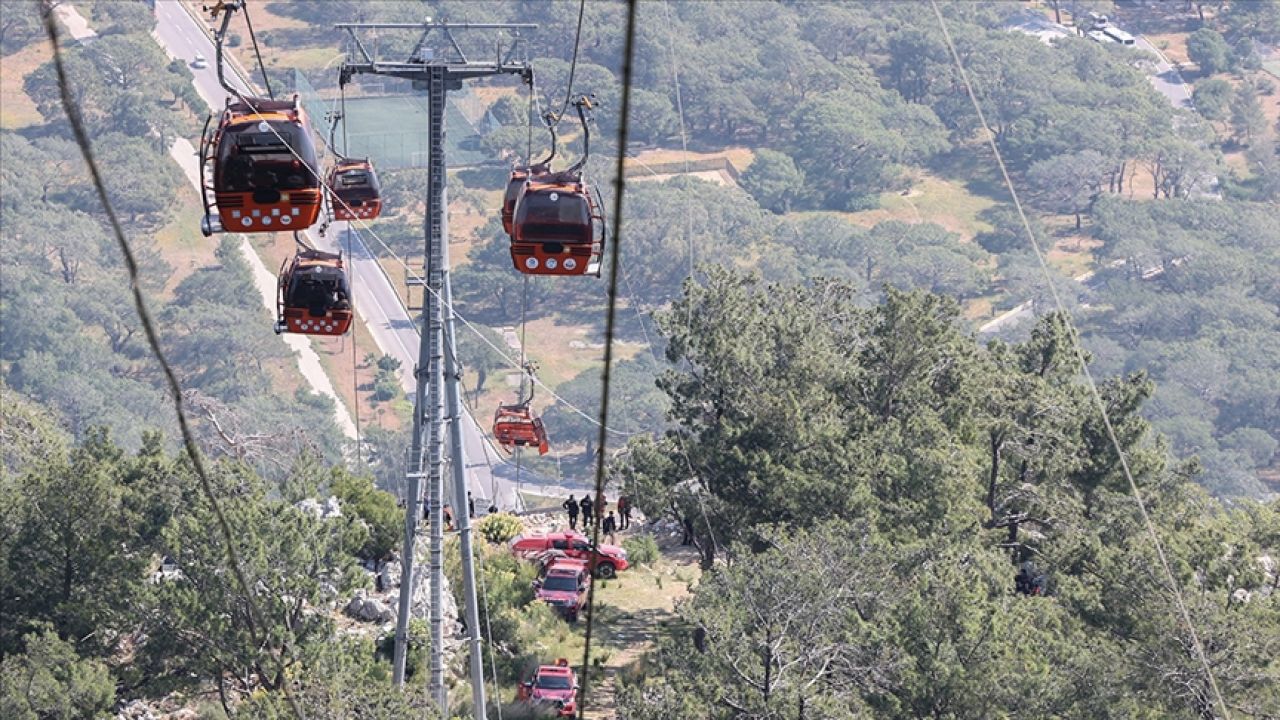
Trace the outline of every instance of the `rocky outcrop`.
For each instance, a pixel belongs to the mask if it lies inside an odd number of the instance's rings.
[[[362,589],[357,591],[344,609],[345,614],[355,619],[366,622],[385,623],[395,618],[395,612],[387,603],[375,597],[368,597],[366,591]]]

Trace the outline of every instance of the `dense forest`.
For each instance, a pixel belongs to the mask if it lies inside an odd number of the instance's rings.
[[[621,536],[636,568],[602,585],[593,670],[601,683],[588,718],[1161,718],[1280,717],[1280,123],[1275,115],[1280,12],[1277,0],[939,2],[966,79],[926,2],[640,2],[628,145],[619,147],[624,2],[579,2],[262,0],[252,2],[267,78],[288,93],[299,71],[322,93],[336,94],[335,53],[348,48],[333,22],[446,20],[539,23],[525,38],[537,83],[488,82],[475,94],[485,162],[451,169],[447,191],[459,226],[452,294],[469,323],[457,339],[472,403],[508,397],[509,361],[496,351],[515,327],[557,397],[536,399],[556,452],[528,465],[550,477],[590,475],[598,449],[606,283],[517,275],[494,204],[512,163],[548,151],[548,133],[528,120],[581,92],[594,95],[588,177],[611,208],[619,153],[626,164],[605,489],[632,498],[648,523]],[[172,402],[134,311],[126,269],[68,127],[37,1],[0,1],[0,61],[6,64],[0,155],[0,718],[134,718],[132,703],[201,718],[438,718],[425,687],[426,623],[413,621],[406,690],[391,687],[391,625],[352,618],[348,603],[382,590],[403,538],[409,414],[392,356],[367,357],[369,394],[390,414],[350,444],[334,421],[334,403],[300,379],[293,351],[272,335],[246,240],[198,237],[199,204],[174,150],[198,136],[206,109],[187,61],[160,49],[151,7],[131,0],[74,1],[97,37],[62,45],[69,83],[134,250],[165,353],[177,372],[211,476],[217,513],[179,442]],[[552,657],[584,657],[583,623],[568,625],[534,595],[535,570],[505,545],[541,520],[496,513],[478,526],[485,659],[503,717],[540,716],[515,699],[515,688]],[[383,172],[387,214],[373,225],[386,268],[422,252],[423,168]],[[1181,106],[1163,93],[1154,54],[1076,33],[1088,12],[1107,13],[1166,52],[1191,85]],[[463,650],[450,657],[451,715],[469,717]],[[971,88],[1027,214],[1026,228],[986,143]],[[557,164],[580,157],[583,135],[569,118],[560,130]],[[463,604],[460,545],[451,536],[445,557],[455,605]],[[550,328],[577,339],[572,363],[552,347]],[[351,96],[412,91],[355,81]],[[1029,20],[1073,26],[1047,41]],[[407,51],[411,38],[386,35],[379,52]],[[254,51],[237,30],[234,52],[250,67]]]

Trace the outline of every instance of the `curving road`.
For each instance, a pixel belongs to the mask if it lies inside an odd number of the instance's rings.
[[[413,370],[417,362],[419,342],[417,325],[402,303],[392,283],[360,236],[358,231],[345,227],[349,223],[334,223],[324,238],[312,229],[307,231],[308,241],[318,248],[334,251],[342,250],[349,256],[348,269],[356,308],[380,350],[401,361],[401,386],[411,395],[414,388]],[[463,432],[468,488],[483,506],[483,499],[494,498],[501,509],[523,508],[519,492],[527,484],[532,492],[555,495],[567,493],[570,489],[525,470],[519,472],[490,442],[474,417],[464,407]],[[154,37],[170,56],[191,61],[199,53],[209,60],[209,67],[202,69],[191,68],[196,89],[211,107],[221,107],[227,94],[217,80],[213,42],[203,21],[193,16],[180,0],[157,0],[155,10],[158,21]],[[232,59],[226,75],[233,86],[249,94],[258,94],[244,81],[245,71]],[[457,332],[469,332],[460,323]]]

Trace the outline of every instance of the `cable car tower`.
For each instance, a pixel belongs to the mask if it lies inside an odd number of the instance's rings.
[[[422,23],[341,23],[334,26],[348,33],[350,49],[339,73],[343,85],[356,75],[371,74],[411,80],[414,88],[427,91],[429,127],[428,190],[424,250],[426,274],[419,359],[414,371],[416,384],[404,545],[394,659],[394,683],[403,685],[408,635],[409,608],[413,594],[414,541],[421,512],[422,480],[427,482],[430,533],[430,691],[441,711],[447,715],[447,698],[443,675],[443,615],[442,509],[446,406],[454,504],[461,544],[474,718],[486,718],[479,618],[472,561],[471,526],[466,506],[465,462],[462,435],[463,414],[459,389],[461,372],[457,359],[448,260],[445,131],[444,125],[447,91],[461,89],[464,80],[501,75],[517,75],[531,84],[533,71],[527,60],[518,58],[521,31],[537,28],[535,24],[448,23],[428,20]],[[360,38],[363,31],[400,31],[417,30],[420,34],[405,60],[388,61],[377,58]],[[504,55],[501,41],[486,46],[497,48],[493,60],[472,60],[465,55],[454,33],[459,32],[495,31],[510,33],[510,44]]]

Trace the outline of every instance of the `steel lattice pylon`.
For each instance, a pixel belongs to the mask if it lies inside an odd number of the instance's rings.
[[[424,222],[425,293],[416,380],[415,405],[408,477],[410,485],[406,516],[400,595],[395,640],[394,683],[403,685],[407,650],[409,610],[414,588],[414,545],[421,511],[422,481],[426,479],[430,526],[431,655],[429,665],[431,696],[447,717],[447,696],[443,678],[443,619],[441,613],[443,594],[443,476],[446,419],[453,481],[454,513],[460,537],[469,642],[474,718],[487,717],[480,640],[480,627],[472,558],[472,531],[466,506],[465,461],[461,427],[460,368],[457,363],[447,245],[447,208],[444,117],[448,90],[461,88],[463,80],[500,75],[518,75],[531,83],[533,70],[527,61],[514,59],[519,49],[519,31],[537,27],[531,24],[453,24],[429,21],[425,23],[342,23],[334,26],[349,33],[351,53],[340,69],[342,84],[358,74],[374,74],[411,80],[415,88],[426,90],[429,102],[429,145],[427,215]],[[371,54],[359,36],[363,30],[418,30],[422,32],[405,60],[383,61]],[[468,60],[453,32],[457,31],[508,31],[515,37],[509,48],[492,61]],[[432,47],[432,40],[442,41],[443,48]]]

